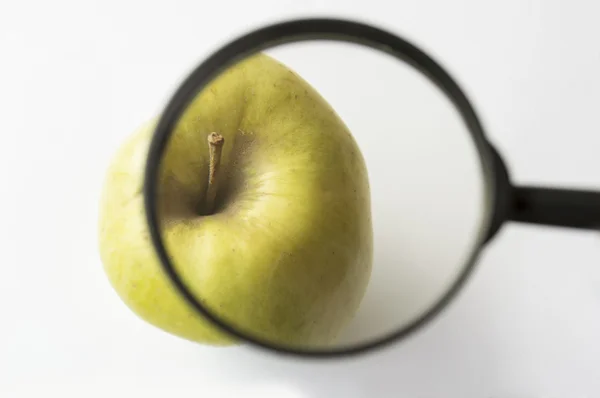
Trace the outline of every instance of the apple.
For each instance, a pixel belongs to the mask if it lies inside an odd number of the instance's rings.
[[[304,80],[286,66],[266,54],[257,54],[242,61],[220,75],[197,95],[174,129],[161,166],[158,205],[163,238],[175,267],[196,295],[207,307],[239,329],[275,343],[298,347],[326,346],[334,343],[337,335],[358,310],[371,274],[373,247],[369,183],[365,162],[355,140],[344,123],[328,103]],[[213,345],[230,345],[238,342],[192,309],[163,273],[151,242],[145,217],[142,189],[146,157],[156,122],[156,118],[141,126],[118,150],[110,164],[103,187],[99,223],[99,249],[105,272],[112,286],[123,302],[142,319],[167,332],[195,342]]]

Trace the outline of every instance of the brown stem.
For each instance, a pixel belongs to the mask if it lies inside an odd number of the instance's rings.
[[[218,174],[220,166],[221,157],[224,140],[223,136],[214,132],[209,134],[208,138],[209,152],[209,172],[208,185],[206,195],[205,210],[206,214],[211,214],[214,209],[214,204],[217,192],[218,178]]]

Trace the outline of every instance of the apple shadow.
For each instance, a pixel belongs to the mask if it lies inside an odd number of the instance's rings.
[[[397,251],[392,245],[382,245],[381,251],[375,254],[372,276],[363,300],[355,316],[339,335],[336,343],[337,347],[345,347],[359,345],[375,341],[400,330],[430,309],[446,290],[442,288],[437,288],[434,294],[432,291],[432,283],[425,272],[410,272],[417,271],[418,267],[404,267],[399,264],[414,264],[417,260],[409,252],[404,256],[399,256]]]

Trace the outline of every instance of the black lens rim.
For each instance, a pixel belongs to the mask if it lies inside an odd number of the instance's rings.
[[[496,198],[494,179],[494,165],[484,131],[473,107],[455,80],[435,61],[420,49],[398,36],[367,24],[349,20],[325,18],[309,18],[292,20],[274,24],[252,31],[228,43],[212,54],[193,71],[175,92],[158,121],[148,152],[143,189],[146,218],[152,243],[164,272],[190,306],[225,332],[250,345],[277,353],[312,358],[337,358],[360,354],[383,348],[401,340],[425,326],[452,302],[471,275],[484,244],[491,220]],[[172,131],[183,113],[196,94],[225,69],[251,54],[277,45],[308,40],[329,40],[360,44],[385,52],[401,61],[408,63],[422,73],[444,93],[460,113],[479,151],[482,169],[485,176],[487,209],[479,236],[479,242],[452,286],[428,311],[405,327],[382,338],[359,346],[321,350],[303,349],[280,346],[256,338],[236,329],[201,304],[179,276],[170,260],[161,237],[157,211],[157,198],[159,166]]]

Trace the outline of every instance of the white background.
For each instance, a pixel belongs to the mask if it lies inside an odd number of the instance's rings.
[[[600,395],[600,240],[595,234],[517,226],[507,226],[487,249],[472,280],[453,306],[425,330],[391,349],[350,360],[320,362],[283,358],[245,348],[219,350],[197,346],[170,336],[139,321],[119,302],[103,275],[96,248],[97,204],[100,184],[110,155],[131,130],[160,110],[176,83],[206,54],[227,39],[261,23],[284,17],[327,15],[356,17],[403,34],[429,51],[453,73],[473,100],[491,139],[501,149],[516,181],[600,188],[600,121],[596,113],[600,102],[600,29],[596,23],[600,8],[591,1],[508,1],[491,3],[479,1],[367,1],[214,1],[14,1],[0,2],[0,230],[3,257],[0,284],[0,397],[77,393],[87,396],[162,396],[182,393],[186,396],[342,397],[592,397]]]

